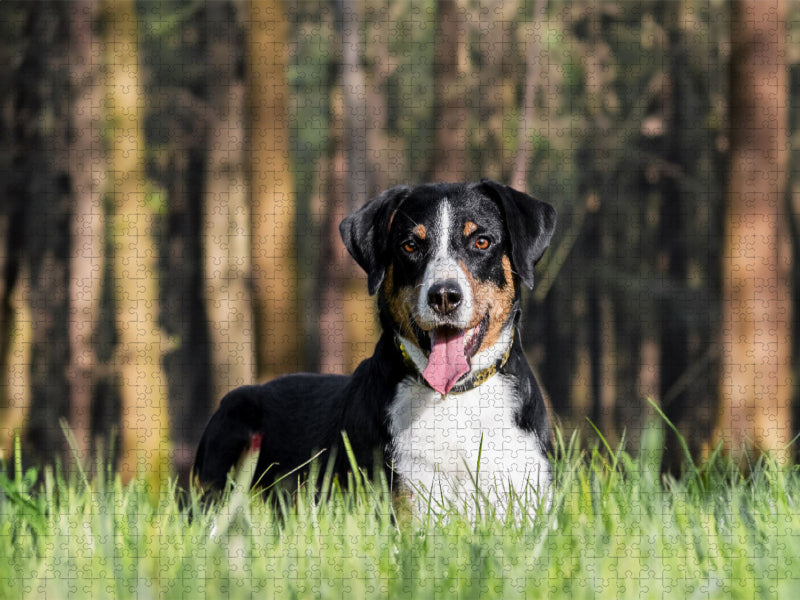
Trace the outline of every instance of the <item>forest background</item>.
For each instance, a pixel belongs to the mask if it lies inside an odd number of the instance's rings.
[[[347,255],[337,235],[339,219],[392,184],[495,178],[553,204],[559,212],[558,232],[538,269],[536,289],[524,297],[523,344],[561,427],[589,432],[588,418],[613,445],[624,437],[634,450],[657,401],[700,461],[721,442],[735,455],[768,450],[788,460],[797,456],[790,442],[800,427],[800,331],[800,3],[791,1],[654,0],[630,1],[499,0],[301,1],[4,1],[0,6],[0,453],[9,462],[19,435],[24,461],[33,464],[101,455],[117,463],[125,479],[141,473],[158,480],[175,471],[186,486],[194,449],[208,417],[228,389],[295,370],[348,373],[371,352],[378,330],[364,275]],[[675,438],[668,435],[664,469],[678,470],[683,456]],[[61,423],[68,425],[76,447],[71,451]]]

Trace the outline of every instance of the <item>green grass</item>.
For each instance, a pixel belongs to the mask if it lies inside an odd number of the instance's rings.
[[[641,452],[635,458],[621,448],[609,454],[602,438],[595,448],[581,448],[576,437],[559,443],[563,457],[557,461],[553,508],[522,524],[485,517],[473,523],[455,509],[442,517],[410,515],[394,505],[386,486],[355,478],[347,492],[330,480],[321,498],[305,488],[293,496],[278,494],[276,504],[253,500],[238,487],[221,504],[202,512],[194,495],[186,508],[178,505],[174,487],[163,491],[155,502],[141,481],[125,487],[107,471],[89,481],[79,475],[67,482],[47,471],[39,488],[34,486],[34,474],[17,474],[0,482],[0,598],[341,598],[538,598],[800,598],[800,476],[795,467],[778,467],[767,459],[756,462],[746,478],[718,455],[704,465],[689,469],[683,479],[662,481],[659,471],[664,432],[654,426],[644,433]]]

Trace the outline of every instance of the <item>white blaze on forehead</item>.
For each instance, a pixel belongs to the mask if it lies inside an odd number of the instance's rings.
[[[435,250],[425,271],[419,293],[417,309],[419,324],[424,327],[433,327],[440,321],[440,317],[429,307],[427,299],[429,290],[434,284],[449,280],[457,281],[463,294],[462,301],[455,313],[449,316],[448,324],[464,328],[472,321],[472,312],[473,298],[469,280],[451,252],[450,240],[454,226],[449,199],[444,197],[438,207],[435,230],[432,235],[436,236],[435,245]]]
[[[448,256],[451,220],[449,202],[447,198],[443,198],[442,202],[439,209],[438,220],[440,238],[434,260],[437,261]]]

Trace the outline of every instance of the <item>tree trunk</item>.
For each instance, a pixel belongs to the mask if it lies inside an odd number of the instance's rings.
[[[245,85],[237,70],[240,62],[239,36],[240,26],[236,13],[237,6],[229,2],[217,2],[206,5],[206,25],[208,69],[207,80],[211,118],[207,141],[207,163],[203,213],[203,233],[206,304],[209,325],[212,397],[217,402],[234,387],[254,382],[255,377],[255,357],[251,289],[250,285],[251,265],[249,192],[245,172]]]
[[[546,28],[546,18],[547,0],[536,0],[533,12],[534,17],[532,25],[533,33],[526,41],[526,69],[522,111],[519,125],[518,146],[511,178],[511,186],[521,191],[525,191],[528,187],[527,176],[528,168],[533,152],[533,129],[536,116],[536,93],[538,86],[540,67],[540,50],[542,38]]]
[[[435,130],[432,179],[436,181],[458,182],[468,178],[468,147],[467,124],[469,116],[468,102],[470,91],[468,80],[469,63],[465,17],[465,7],[459,5],[457,0],[440,0],[437,7],[436,22],[434,69],[434,116]]]
[[[95,339],[100,313],[100,302],[104,263],[104,209],[102,201],[103,167],[100,108],[102,95],[100,44],[94,32],[97,5],[90,0],[80,0],[73,3],[69,11],[70,45],[69,61],[73,103],[70,108],[71,126],[71,141],[69,164],[74,201],[70,227],[71,241],[69,298],[70,306],[69,333],[71,352],[71,361],[68,372],[71,385],[70,412],[69,422],[81,458],[87,462],[90,453],[91,405],[97,361]]]
[[[784,449],[791,436],[791,407],[792,383],[790,365],[791,333],[791,307],[789,289],[790,260],[786,240],[787,215],[784,206],[787,158],[787,84],[785,19],[786,3],[782,0],[748,0],[731,4],[730,157],[722,268],[722,352],[718,432],[733,455],[741,458],[743,450],[770,451],[785,459]]]
[[[170,452],[167,386],[162,364],[162,335],[158,323],[158,251],[153,235],[155,217],[153,208],[148,202],[148,184],[145,174],[145,151],[143,129],[143,108],[145,104],[139,73],[137,23],[133,0],[112,2],[108,0],[104,3],[106,25],[106,38],[107,106],[110,130],[109,188],[114,208],[113,225],[114,291],[119,342],[116,359],[121,377],[122,418],[120,471],[124,481],[142,474],[156,489],[168,476]]]
[[[251,197],[252,249],[254,288],[254,314],[258,379],[264,380],[283,373],[299,370],[301,360],[299,313],[298,309],[295,231],[295,193],[289,156],[288,87],[286,76],[288,57],[288,17],[282,0],[249,1],[247,40],[247,87],[250,128],[249,148]]]
[[[18,71],[16,107],[16,153],[14,161],[15,193],[24,213],[23,241],[27,255],[27,273],[30,278],[29,294],[32,341],[30,366],[31,400],[23,458],[36,463],[49,462],[62,455],[67,446],[58,421],[67,417],[70,397],[70,387],[64,366],[69,364],[69,247],[71,186],[68,156],[69,137],[68,133],[70,81],[66,58],[68,54],[68,6],[55,2],[42,2],[29,5],[26,37],[28,45]]]
[[[23,259],[24,235],[24,196],[19,188],[20,182],[7,175],[14,172],[15,150],[16,146],[15,131],[16,70],[8,68],[0,73],[0,172],[6,175],[0,183],[0,193],[4,199],[0,204],[0,460],[8,461],[12,453],[14,435],[21,433],[25,409],[29,404],[29,398],[23,398],[29,391],[29,382],[25,374],[30,363],[30,335],[30,318],[20,313],[26,310],[28,291],[22,289],[28,277],[20,273]],[[10,65],[23,50],[21,37],[26,7],[6,3],[0,5],[0,19],[9,25],[10,30],[19,32],[18,36],[4,36],[0,41],[0,64]],[[19,359],[27,357],[20,370]]]
[[[343,141],[348,163],[346,209],[350,212],[363,205],[367,199],[368,178],[367,143],[367,97],[365,76],[361,63],[362,58],[361,17],[358,10],[359,0],[335,0],[337,32],[341,39],[342,57],[340,82],[342,89],[343,111]]]
[[[320,352],[319,366],[322,373],[345,374],[348,368],[348,348],[345,326],[344,306],[345,284],[351,269],[349,255],[344,247],[339,234],[338,225],[346,212],[347,159],[344,147],[343,101],[338,78],[330,94],[328,167],[325,182],[325,205],[321,231],[323,237],[320,250],[318,283]]]
[[[792,373],[794,382],[800,381],[800,102],[793,107],[792,121],[788,129],[792,132],[791,148],[789,161],[790,169],[786,203],[790,232],[792,252],[792,259],[791,287],[793,324],[792,333]],[[792,397],[794,432],[800,430],[800,386],[795,385]],[[800,97],[800,65],[795,65],[791,77],[790,97]],[[800,459],[800,447],[795,445],[795,457]]]
[[[658,302],[660,344],[660,386],[659,395],[666,416],[681,429],[683,435],[690,439],[683,423],[689,408],[689,390],[675,387],[690,366],[688,339],[688,317],[684,310],[680,310],[687,287],[687,266],[688,256],[686,234],[689,225],[684,217],[687,211],[681,181],[687,171],[688,150],[683,142],[684,129],[689,123],[685,113],[684,80],[688,67],[680,16],[681,2],[665,2],[661,7],[664,12],[663,23],[668,36],[668,57],[667,88],[664,100],[667,131],[666,145],[663,156],[668,167],[660,174],[660,198],[659,265],[662,275],[669,284],[665,297]],[[674,432],[667,428],[662,469],[677,475],[685,458]]]
[[[320,264],[330,272],[324,279],[327,288],[323,302],[341,303],[335,306],[322,306],[323,331],[320,336],[327,336],[328,340],[321,340],[321,346],[327,346],[330,357],[321,356],[323,363],[334,372],[351,372],[359,362],[371,354],[377,338],[374,304],[367,291],[365,274],[359,269],[346,251],[338,231],[338,224],[345,215],[361,207],[373,194],[377,194],[374,159],[370,159],[378,149],[374,147],[367,151],[370,140],[375,138],[375,106],[368,106],[367,81],[363,66],[362,17],[357,0],[334,0],[336,30],[341,43],[341,57],[340,76],[336,81],[342,91],[332,99],[331,117],[334,133],[331,158],[334,172],[330,190],[331,199],[326,216],[327,255]],[[339,187],[338,178],[344,178],[344,188]],[[341,96],[340,108],[334,99]],[[343,157],[338,152],[341,145]],[[347,162],[341,164],[341,157]]]

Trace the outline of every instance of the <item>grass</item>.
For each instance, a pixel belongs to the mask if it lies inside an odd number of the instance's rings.
[[[443,516],[411,516],[394,505],[387,485],[354,477],[346,491],[329,479],[321,496],[305,488],[292,495],[277,493],[272,504],[252,498],[238,485],[219,504],[203,511],[194,495],[181,507],[174,487],[164,490],[155,502],[141,480],[125,486],[107,469],[89,481],[79,474],[68,481],[47,470],[37,486],[35,473],[16,473],[0,482],[0,598],[412,598],[773,598],[800,598],[800,475],[795,467],[778,467],[767,458],[755,463],[746,478],[720,455],[679,479],[662,481],[659,471],[663,441],[663,430],[655,425],[644,432],[639,456],[632,456],[621,447],[610,453],[601,437],[594,448],[581,448],[577,437],[561,441],[553,506],[526,523],[502,522],[487,515],[473,523],[455,508]]]

